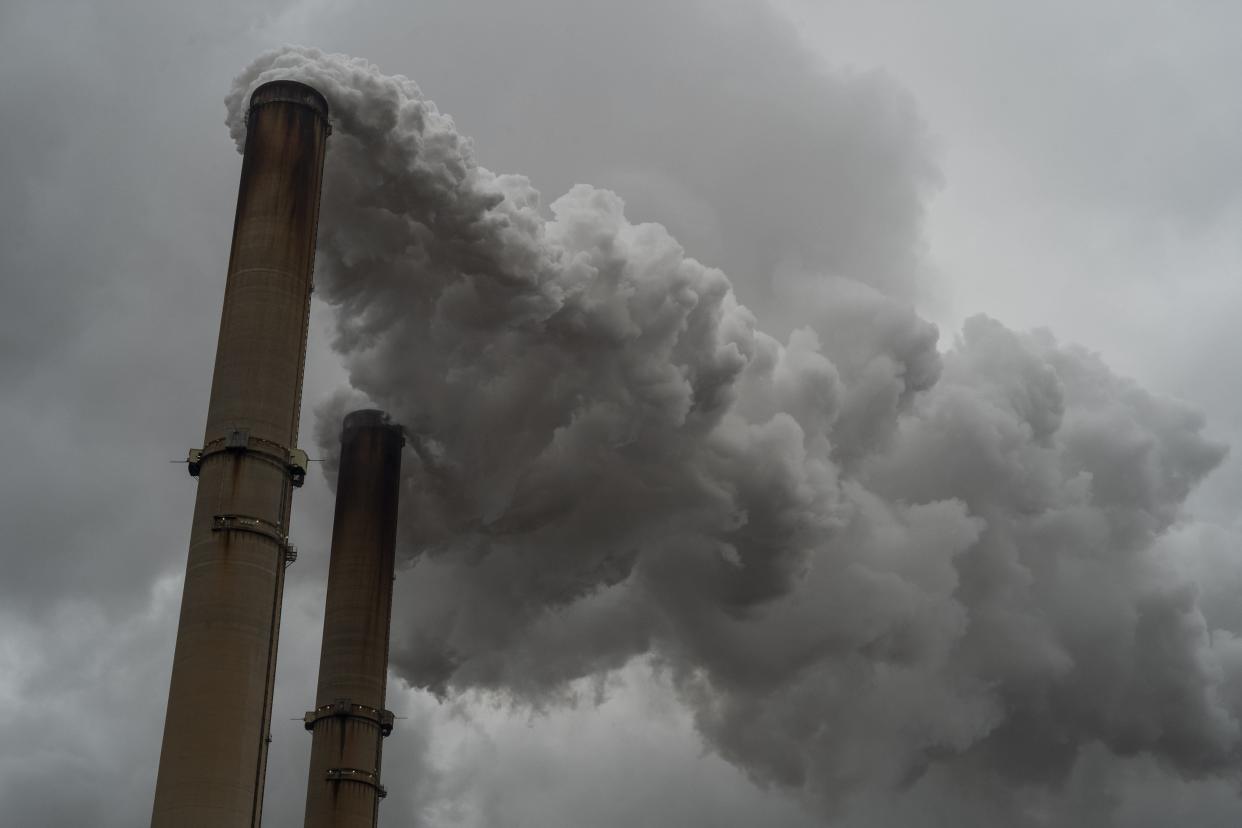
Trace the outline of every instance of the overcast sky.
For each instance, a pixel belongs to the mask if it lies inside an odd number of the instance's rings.
[[[738,294],[780,339],[798,324],[807,279],[844,278],[866,284],[939,326],[941,350],[952,347],[967,318],[983,312],[1016,330],[1042,328],[1098,354],[1118,373],[1204,413],[1211,439],[1242,446],[1242,398],[1233,375],[1242,253],[1242,102],[1236,94],[1242,9],[1216,2],[837,2],[830,0],[599,3],[576,0],[383,0],[174,4],[135,0],[111,3],[10,1],[0,4],[0,183],[0,428],[6,453],[0,486],[0,822],[23,826],[133,826],[149,819],[195,485],[178,461],[202,436],[240,163],[222,105],[235,77],[261,52],[291,42],[372,59],[385,73],[407,75],[473,140],[476,160],[493,171],[525,173],[549,203],[581,181],[617,191],[631,220],[662,222],[694,258],[728,272]],[[991,825],[1003,807],[937,777],[886,796],[861,795],[827,811],[794,785],[763,785],[704,738],[670,678],[643,660],[571,686],[575,695],[535,713],[472,691],[441,701],[394,678],[388,705],[402,718],[385,745],[383,826],[499,826]],[[287,582],[265,818],[270,826],[300,825],[309,739],[299,719],[313,699],[332,504],[329,482],[316,470],[294,499],[293,537],[302,553]],[[1236,826],[1242,802],[1227,779],[1184,779],[1143,755],[1122,760],[1091,747],[1064,781],[1031,795],[1022,817],[1031,824]],[[1210,630],[1242,634],[1238,548],[1242,465],[1231,455],[1201,484],[1162,542],[1197,594]],[[315,452],[313,413],[346,378],[330,346],[332,310],[315,303],[302,444]]]

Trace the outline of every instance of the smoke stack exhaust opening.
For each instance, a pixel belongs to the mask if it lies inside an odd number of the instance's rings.
[[[403,432],[381,411],[359,409],[344,418],[316,706],[304,716],[306,729],[312,732],[305,825],[309,828],[373,828],[377,824],[378,802],[386,793],[379,780],[383,739],[392,731],[393,715],[384,708],[386,683]]]
[[[285,566],[293,557],[288,535],[292,491],[305,475],[304,453],[296,449],[322,174],[329,127],[327,102],[317,90],[299,82],[280,80],[258,86],[250,101],[232,245],[203,447],[191,451],[190,470],[198,486],[152,819],[157,828],[242,828],[260,825]]]

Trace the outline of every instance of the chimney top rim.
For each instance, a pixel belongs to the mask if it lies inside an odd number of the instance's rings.
[[[399,424],[393,423],[389,414],[381,409],[357,409],[345,415],[342,424],[342,438],[350,432],[362,429],[387,429],[404,436],[404,428]]]
[[[265,104],[277,102],[285,102],[305,106],[314,110],[326,120],[329,115],[329,108],[326,98],[315,88],[303,82],[286,78],[266,82],[255,88],[250,98],[249,109]]]

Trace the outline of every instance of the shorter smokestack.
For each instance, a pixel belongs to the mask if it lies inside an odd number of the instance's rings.
[[[305,715],[305,727],[313,733],[305,822],[306,828],[372,828],[377,824],[378,802],[386,793],[380,782],[382,741],[392,730],[393,715],[384,707],[403,433],[381,410],[362,410],[349,413],[344,419],[316,707]]]

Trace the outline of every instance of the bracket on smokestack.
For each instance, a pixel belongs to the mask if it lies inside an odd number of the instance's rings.
[[[288,475],[292,486],[300,487],[304,484],[309,460],[306,452],[298,448],[289,449],[262,438],[251,438],[247,430],[235,429],[224,437],[213,440],[201,448],[190,448],[187,457],[187,466],[190,476],[198,478],[203,463],[208,457],[221,453],[235,453],[249,455],[279,467]]]
[[[315,725],[319,720],[332,717],[351,718],[370,722],[378,727],[383,737],[389,736],[392,732],[395,716],[391,711],[353,703],[348,699],[338,699],[335,701],[318,707],[304,714],[304,726],[307,731],[313,731]]]
[[[226,531],[245,532],[258,535],[274,542],[282,552],[284,562],[286,567],[293,563],[297,558],[297,548],[289,540],[288,536],[281,533],[279,527],[264,520],[254,517],[231,514],[213,515],[212,531],[222,532]]]
[[[327,770],[326,777],[327,781],[350,781],[370,786],[376,790],[378,798],[382,799],[386,797],[387,791],[379,782],[378,774],[360,769],[348,768],[331,768]]]

